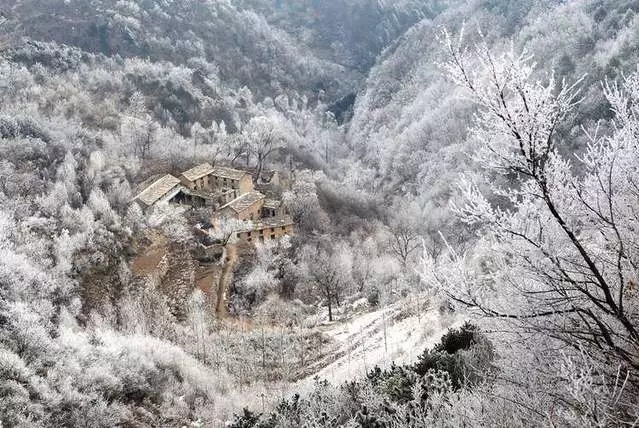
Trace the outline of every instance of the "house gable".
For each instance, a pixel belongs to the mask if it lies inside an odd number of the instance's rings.
[[[209,163],[204,163],[190,169],[184,172],[180,176],[180,180],[184,186],[190,189],[197,190],[199,189],[210,188],[210,182],[209,178],[212,173],[214,169]]]
[[[258,192],[252,191],[242,195],[220,208],[220,212],[239,219],[241,220],[256,219],[260,218],[261,210],[266,196]]]

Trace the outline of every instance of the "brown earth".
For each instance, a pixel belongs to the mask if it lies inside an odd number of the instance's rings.
[[[189,249],[182,245],[171,244],[162,233],[155,231],[148,231],[139,241],[143,246],[131,263],[131,267],[134,277],[150,282],[167,297],[167,302],[176,316],[180,317],[184,315],[185,304],[191,292],[197,287],[207,295],[212,308],[218,319],[224,319],[228,317],[228,292],[233,279],[233,275],[239,259],[237,246],[229,243],[225,248],[224,259],[217,263],[206,263],[196,261],[191,255]]]

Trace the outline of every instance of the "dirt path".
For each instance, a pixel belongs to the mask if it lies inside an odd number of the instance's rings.
[[[223,269],[218,282],[216,304],[216,314],[218,319],[222,319],[228,317],[227,303],[228,293],[228,289],[231,283],[233,276],[233,272],[237,263],[237,246],[234,244],[228,244],[225,249],[225,253]]]

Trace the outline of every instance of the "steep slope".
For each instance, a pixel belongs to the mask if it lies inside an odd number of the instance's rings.
[[[463,153],[471,153],[472,141],[468,140],[466,130],[473,117],[473,108],[447,79],[439,65],[446,58],[440,37],[443,26],[453,34],[459,34],[463,22],[467,20],[465,40],[470,45],[482,42],[476,28],[480,27],[487,45],[494,51],[509,49],[512,40],[516,51],[526,50],[534,55],[538,65],[539,79],[547,79],[554,69],[556,77],[575,81],[586,74],[583,86],[589,89],[583,96],[588,100],[581,108],[579,121],[560,131],[565,137],[562,149],[568,153],[581,150],[586,144],[579,127],[591,128],[597,120],[610,118],[610,111],[598,88],[598,82],[635,69],[639,55],[635,47],[639,42],[637,11],[639,2],[585,1],[572,2],[536,1],[498,3],[483,1],[455,4],[433,19],[423,19],[382,54],[377,65],[371,70],[364,89],[358,96],[347,137],[354,159],[361,160],[362,170],[373,170],[366,175],[374,181],[368,187],[381,189],[384,195],[410,194],[417,198],[429,214],[432,228],[440,229],[442,209],[454,193],[454,183],[461,173],[470,169],[470,158]]]
[[[245,85],[261,97],[267,95],[274,96],[283,91],[296,90],[311,96],[321,89],[331,97],[351,89],[356,74],[346,68],[316,57],[307,48],[285,32],[268,24],[263,17],[250,10],[239,10],[229,1],[212,1],[168,0],[164,1],[138,0],[113,2],[104,0],[70,1],[57,0],[10,0],[5,3],[6,15],[19,22],[22,35],[34,40],[53,41],[77,47],[89,52],[125,58],[138,57],[158,62],[167,61],[177,64],[188,64],[195,68],[209,65],[218,68],[221,80],[230,86],[239,88]]]
[[[334,341],[335,350],[307,368],[308,376],[301,383],[306,386],[312,384],[316,376],[336,384],[366,376],[369,371],[376,366],[386,368],[393,364],[410,364],[426,349],[432,347],[448,329],[455,327],[462,322],[453,314],[442,314],[437,309],[430,307],[424,296],[417,295],[380,309],[355,315],[344,321],[321,328],[322,333]]]
[[[372,67],[379,53],[412,25],[424,18],[434,16],[446,7],[443,1],[402,0],[390,2],[377,0],[336,0],[328,1],[306,0],[240,0],[236,2],[242,9],[253,10],[265,16],[269,23],[283,29],[310,47],[321,56],[346,67],[356,69],[365,74]]]

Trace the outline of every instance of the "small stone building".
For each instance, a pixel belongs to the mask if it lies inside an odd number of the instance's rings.
[[[250,243],[263,242],[278,239],[286,235],[290,235],[294,232],[293,227],[294,223],[290,216],[282,216],[284,217],[265,218],[257,221],[247,222],[246,227],[237,231],[237,237],[242,241]]]
[[[238,189],[222,189],[214,194],[215,200],[215,208],[218,209],[236,199],[240,194]]]
[[[264,206],[265,196],[259,192],[251,191],[242,195],[225,205],[218,210],[219,213],[225,216],[235,218],[239,220],[259,220],[261,217],[263,204]]]
[[[252,178],[250,174],[244,171],[220,166],[215,166],[209,176],[209,182],[212,187],[237,189],[240,195],[250,192],[254,190]]]
[[[244,194],[254,190],[251,174],[244,171],[221,166],[212,166],[208,163],[203,163],[188,170],[182,173],[179,178],[182,185],[191,190],[205,190],[209,191],[236,190],[238,195]]]
[[[195,190],[211,189],[211,185],[210,181],[211,175],[214,171],[214,168],[208,162],[194,167],[182,173],[179,178],[181,183],[188,189]]]

